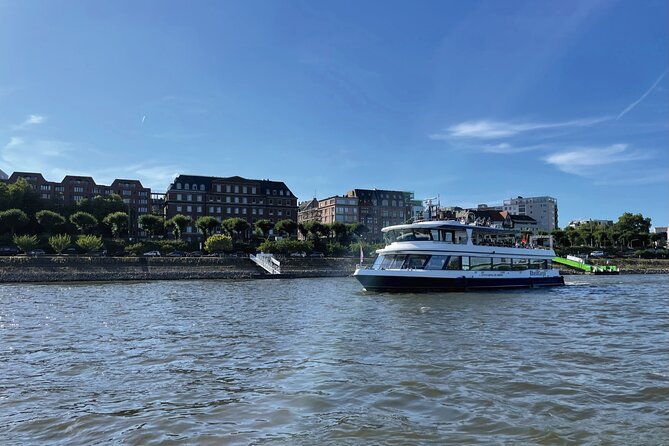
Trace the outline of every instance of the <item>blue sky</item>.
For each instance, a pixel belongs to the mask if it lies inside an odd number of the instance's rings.
[[[300,200],[342,194],[353,188],[382,188],[414,191],[417,198],[440,196],[442,205],[496,204],[510,197],[549,195],[558,198],[560,226],[579,218],[615,219],[625,211],[641,212],[660,227],[669,224],[669,8],[666,0],[492,1],[150,1],[0,0],[0,170],[42,172],[48,180],[60,181],[65,174],[88,174],[104,185],[116,178],[136,178],[157,191],[164,191],[177,173],[284,180]]]

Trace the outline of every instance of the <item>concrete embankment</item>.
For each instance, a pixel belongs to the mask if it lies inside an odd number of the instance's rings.
[[[0,283],[25,282],[105,281],[148,280],[226,279],[249,279],[295,277],[326,277],[349,276],[355,269],[357,259],[347,258],[280,258],[282,272],[282,276],[270,275],[247,258],[233,258],[202,257],[198,258],[94,257],[84,257],[55,256],[35,257],[16,256],[0,258]]]

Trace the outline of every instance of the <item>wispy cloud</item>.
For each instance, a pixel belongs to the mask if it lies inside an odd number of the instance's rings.
[[[8,143],[0,149],[0,159],[4,164],[7,169],[17,171],[27,171],[50,172],[55,164],[61,164],[67,161],[74,147],[70,143],[62,141],[47,139],[28,139],[20,137],[11,137]]]
[[[554,153],[544,158],[545,162],[554,166],[564,172],[581,176],[590,176],[601,174],[601,167],[609,167],[614,164],[626,163],[636,161],[648,159],[649,156],[639,151],[630,151],[627,144],[615,144],[604,148],[590,147],[574,148],[567,151]]]
[[[539,130],[576,127],[584,127],[610,120],[610,116],[587,118],[566,121],[549,123],[533,122],[514,123],[484,120],[463,122],[449,127],[440,133],[429,135],[430,139],[437,140],[445,140],[458,138],[481,139],[490,139],[510,137],[523,133]]]
[[[28,127],[41,124],[47,120],[45,116],[37,114],[30,114],[21,124],[14,126],[14,129],[17,130],[28,128]]]
[[[669,68],[663,72],[651,86],[651,87],[644,92],[641,97],[629,105],[621,112],[620,112],[616,118],[616,121],[620,119],[634,108],[646,98],[658,85],[663,78],[669,73]]]

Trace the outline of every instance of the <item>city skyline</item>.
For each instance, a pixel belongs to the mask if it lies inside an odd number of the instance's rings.
[[[494,205],[517,196],[552,196],[558,200],[560,226],[577,219],[616,219],[624,212],[641,213],[659,227],[669,222],[669,144],[668,5],[661,1],[637,2],[426,2],[421,4],[262,2],[162,2],[86,2],[0,2],[0,55],[10,69],[0,71],[0,168],[9,175],[14,171],[39,172],[53,182],[67,175],[85,175],[107,185],[115,178],[136,178],[156,192],[164,192],[178,174],[283,180],[301,201],[338,195],[357,187],[413,191],[417,200],[439,196],[442,204],[472,207],[482,203]]]

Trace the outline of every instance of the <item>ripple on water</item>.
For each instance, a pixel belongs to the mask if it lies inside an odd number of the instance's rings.
[[[5,444],[343,444],[661,444],[665,441],[668,397],[669,285],[664,276],[622,277],[580,277],[564,288],[507,292],[404,295],[363,293],[352,278],[279,281],[114,283],[110,284],[0,286],[0,369],[0,440]]]

